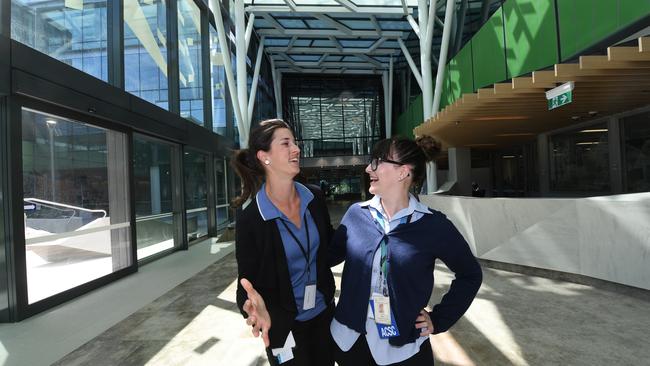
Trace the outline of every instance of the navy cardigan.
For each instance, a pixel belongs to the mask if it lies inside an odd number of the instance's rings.
[[[237,304],[243,316],[248,317],[243,310],[243,305],[248,296],[239,281],[242,278],[247,278],[263,298],[272,321],[272,325],[269,334],[271,348],[283,347],[289,332],[292,328],[297,314],[297,310],[286,257],[281,236],[275,220],[264,221],[258,209],[255,198],[237,217],[235,234],[236,256],[238,267],[237,298]],[[320,241],[316,262],[317,272],[317,288],[324,296],[327,306],[333,306],[333,301],[335,285],[332,273],[328,264],[328,247],[333,229],[322,193],[315,187],[306,185],[315,196],[307,207],[318,229]]]
[[[433,274],[436,258],[441,260],[457,275],[448,291],[430,314],[434,327],[434,333],[446,332],[467,310],[474,298],[482,282],[482,271],[467,243],[455,227],[442,213],[433,210],[414,222],[401,224],[388,234],[380,230],[374,222],[368,208],[355,204],[348,210],[334,235],[331,247],[331,266],[346,260],[342,277],[341,292],[335,315],[339,322],[364,335],[370,287],[373,257],[383,237],[387,240],[389,257],[388,283],[391,307],[400,335],[389,339],[390,344],[398,346],[413,342],[420,335],[414,324],[420,310],[426,307],[431,296],[434,282]]]

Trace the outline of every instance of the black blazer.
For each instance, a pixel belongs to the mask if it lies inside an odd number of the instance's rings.
[[[248,296],[239,281],[242,277],[248,279],[263,298],[272,320],[271,328],[269,334],[271,348],[278,348],[283,346],[297,316],[297,308],[294,297],[285,253],[280,233],[275,220],[264,221],[259,211],[255,198],[237,217],[235,238],[236,244],[236,256],[238,267],[237,303],[242,315],[247,316],[242,307]],[[318,189],[312,186],[307,186],[314,195],[314,199],[309,203],[307,207],[318,229],[320,242],[316,260],[317,272],[317,288],[323,295],[328,306],[332,306],[335,287],[333,276],[328,263],[328,247],[333,230],[323,195]]]

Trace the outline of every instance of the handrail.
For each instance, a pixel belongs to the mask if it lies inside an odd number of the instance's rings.
[[[165,213],[152,215],[148,215],[144,216],[136,217],[136,222],[140,222],[153,220],[162,218],[173,217],[174,212],[168,212],[170,213]]]
[[[104,210],[96,210],[88,209],[76,206],[69,205],[56,202],[49,201],[35,198],[24,198],[25,203],[26,202],[33,203],[37,203],[45,205],[50,205],[56,207],[56,206],[68,208],[92,213],[102,213],[103,217],[102,218],[107,216],[107,212]]]

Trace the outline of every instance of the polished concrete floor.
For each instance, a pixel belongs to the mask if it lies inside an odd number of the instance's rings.
[[[224,244],[220,256],[205,259],[208,246],[195,246],[187,253],[174,254],[160,261],[178,261],[173,257],[192,256],[208,262],[180,283],[170,286],[169,265],[153,263],[144,266],[138,275],[162,276],[162,283],[151,284],[134,281],[117,292],[110,289],[120,284],[112,284],[89,296],[101,296],[104,291],[111,294],[102,301],[98,298],[93,309],[97,322],[108,322],[103,318],[120,317],[109,321],[110,325],[99,327],[74,302],[18,324],[0,326],[0,339],[8,356],[3,360],[0,351],[0,364],[13,365],[139,365],[267,365],[261,340],[252,337],[235,305],[236,265],[232,248]],[[647,296],[629,296],[619,292],[484,267],[484,282],[476,299],[467,313],[449,332],[431,337],[437,365],[459,366],[465,365],[649,365],[650,355],[648,332],[650,328],[650,302]],[[435,269],[436,286],[430,305],[437,303],[454,276],[441,264]],[[160,296],[129,313],[123,306],[151,290],[150,286],[161,286]],[[346,204],[333,207],[332,221],[337,222]],[[70,338],[68,327],[75,327],[78,333],[72,342],[60,342],[60,338]],[[60,311],[76,305],[78,314]],[[342,266],[334,267],[335,277],[339,281]],[[30,346],[30,334],[41,342]],[[23,338],[23,344],[16,340],[16,334]],[[40,332],[46,332],[50,337],[44,339]],[[172,268],[183,268],[179,261]],[[28,331],[21,331],[27,325]]]

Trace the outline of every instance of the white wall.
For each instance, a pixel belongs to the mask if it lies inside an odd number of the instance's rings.
[[[430,207],[446,214],[468,241],[474,253],[480,258],[583,275],[650,290],[650,192],[612,196],[574,199],[480,198],[434,195],[421,195],[421,201]]]

